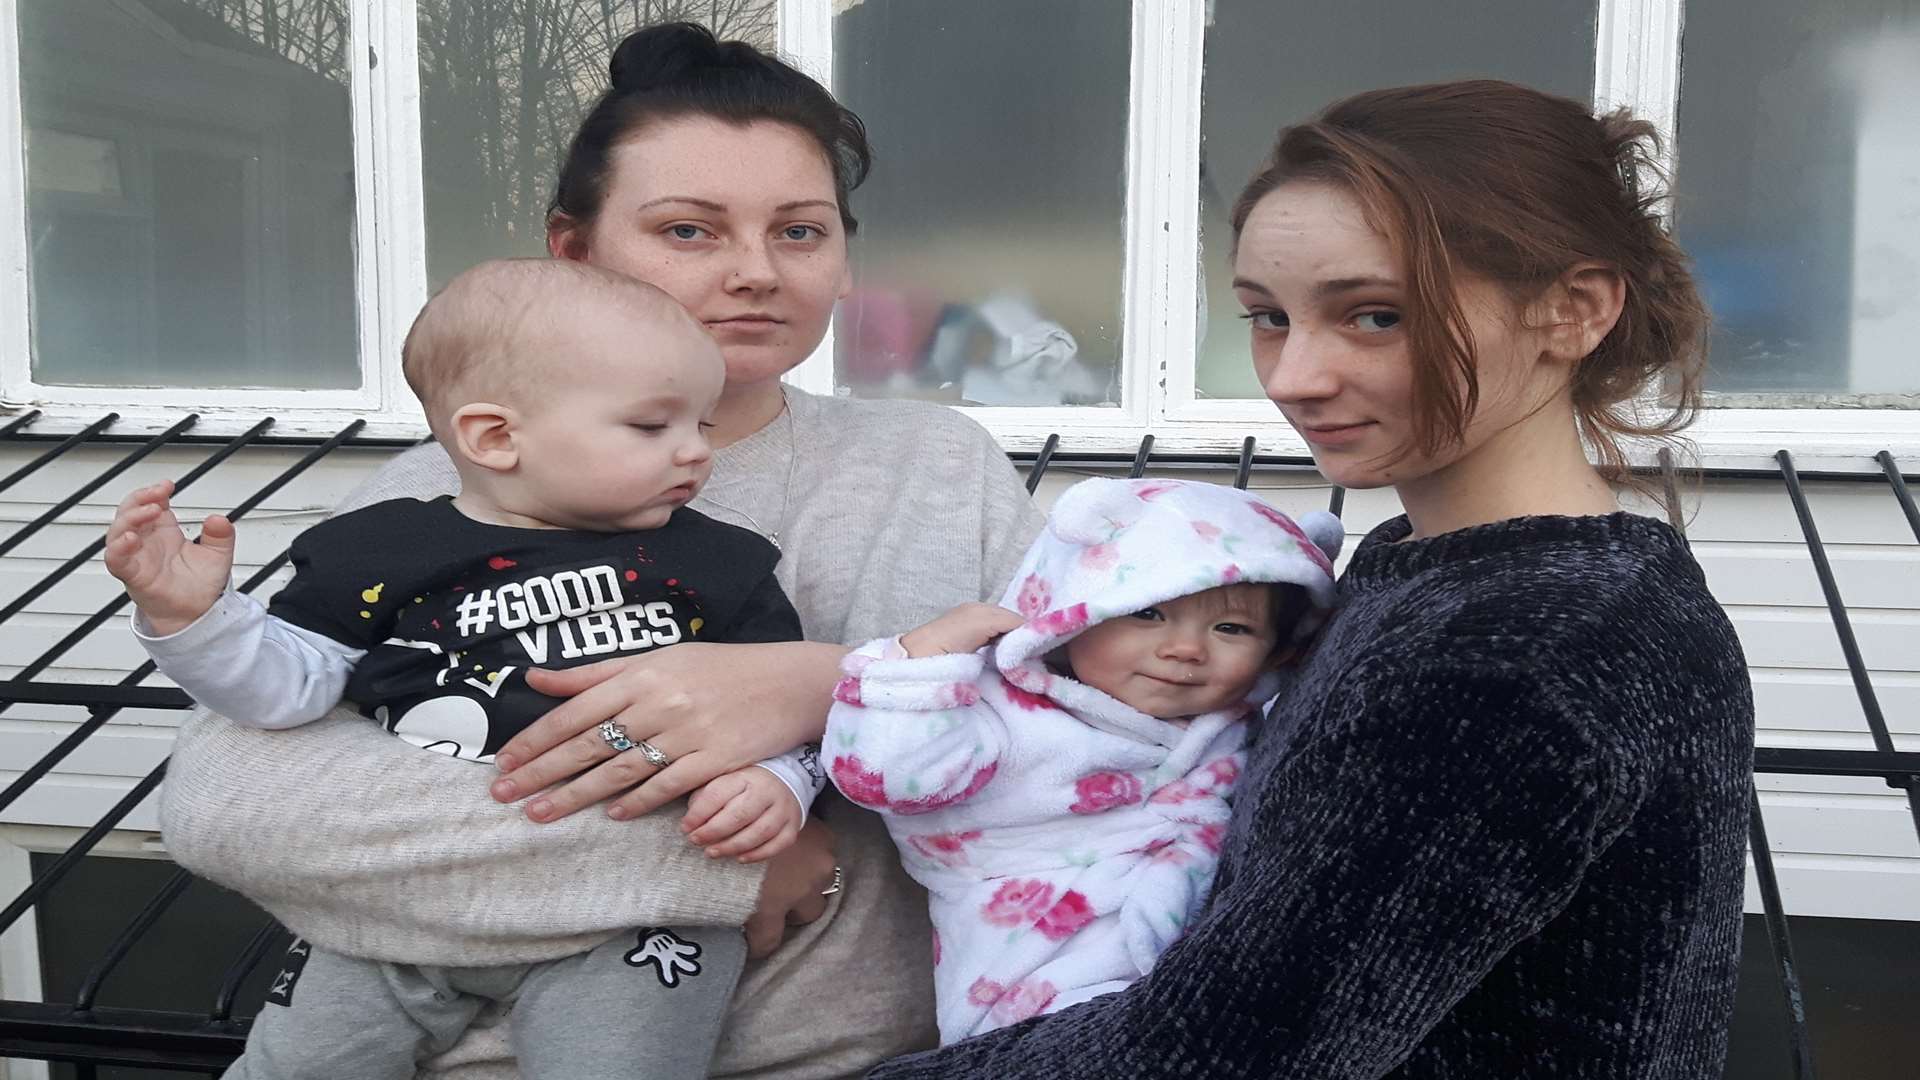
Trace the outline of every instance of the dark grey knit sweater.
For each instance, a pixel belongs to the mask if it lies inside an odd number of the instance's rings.
[[[1386,523],[1364,542],[1343,579],[1344,607],[1277,703],[1252,752],[1210,910],[1129,990],[965,1042],[883,1065],[874,1077],[1075,1078],[1570,1078],[1670,1080],[1719,1077],[1736,978],[1752,744],[1751,689],[1736,637],[1677,533],[1652,519],[1618,513],[1607,517],[1518,519],[1413,542],[1405,518]]]

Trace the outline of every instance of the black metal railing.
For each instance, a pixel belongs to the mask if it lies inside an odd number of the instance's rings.
[[[0,1001],[0,1056],[72,1062],[82,1080],[90,1080],[100,1066],[140,1066],[216,1075],[242,1048],[249,1021],[233,1015],[238,988],[287,933],[269,921],[239,950],[204,1008],[163,1011],[99,1007],[98,994],[139,940],[158,926],[192,879],[177,870],[116,936],[67,1002]],[[0,542],[2,556],[161,447],[209,446],[211,453],[176,481],[183,490],[246,446],[306,446],[307,452],[227,512],[236,521],[319,461],[345,445],[402,446],[402,441],[360,439],[361,422],[349,424],[329,438],[273,438],[271,417],[230,439],[195,436],[195,415],[152,437],[114,435],[111,412],[73,434],[36,434],[37,411],[0,425],[0,445],[47,445],[47,449],[0,480],[0,492],[81,446],[126,445],[133,449]],[[1778,452],[1775,470],[1705,470],[1704,477],[1778,481],[1799,524],[1874,747],[1873,751],[1761,747],[1755,756],[1755,772],[1878,778],[1904,793],[1920,837],[1920,752],[1897,750],[1865,664],[1800,475],[1788,450]],[[155,669],[144,663],[113,686],[44,681],[39,676],[129,603],[124,596],[103,605],[0,685],[0,713],[19,702],[84,707],[89,716],[0,793],[0,812],[12,805],[124,708],[190,708],[191,701],[176,688],[139,686]],[[1036,451],[1011,455],[1028,469],[1028,491],[1035,490],[1050,469],[1068,467],[1123,471],[1136,478],[1151,469],[1232,469],[1236,486],[1246,487],[1255,472],[1310,472],[1311,459],[1258,454],[1255,438],[1245,438],[1238,454],[1154,454],[1153,436],[1144,436],[1132,454],[1073,452],[1059,435],[1050,435]],[[1816,1074],[1798,970],[1757,791],[1752,803],[1750,842],[1774,965],[1786,1004],[1786,1049],[1796,1080],[1811,1080]],[[159,764],[0,911],[0,933],[55,893],[79,863],[159,785],[167,765]],[[1906,475],[1890,451],[1875,455],[1878,473],[1828,473],[1816,478],[1886,484],[1920,544],[1920,516]],[[0,624],[14,617],[100,553],[103,540],[85,545],[0,610]],[[1672,463],[1664,455],[1657,474],[1670,520],[1685,532]],[[239,586],[251,592],[287,562],[284,551]],[[1346,494],[1337,485],[1330,490],[1329,509],[1339,514]]]

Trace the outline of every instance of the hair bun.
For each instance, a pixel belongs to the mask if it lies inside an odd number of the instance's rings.
[[[708,28],[691,22],[673,22],[646,27],[628,35],[615,49],[608,67],[612,88],[624,92],[645,91],[680,82],[693,70],[723,65],[728,61],[729,51]]]

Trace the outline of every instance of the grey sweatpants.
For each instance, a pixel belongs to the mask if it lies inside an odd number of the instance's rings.
[[[540,963],[465,968],[417,967],[350,958],[294,942],[249,1035],[244,1054],[225,1075],[230,1080],[412,1080],[421,1061],[450,1049],[483,1006],[495,1000],[512,1002],[512,1043],[524,1080],[696,1080],[705,1076],[745,958],[745,938],[737,928],[644,928],[577,955]]]

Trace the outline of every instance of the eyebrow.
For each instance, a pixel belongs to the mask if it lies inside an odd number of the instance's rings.
[[[650,393],[645,396],[628,401],[626,406],[629,411],[636,412],[659,408],[671,408],[685,404],[687,399],[684,395],[673,393]]]
[[[721,204],[708,200],[687,196],[672,195],[653,199],[638,206],[635,210],[645,210],[659,205],[675,203],[691,205],[717,212],[723,212],[726,208]]]
[[[665,204],[682,204],[691,205],[717,213],[724,213],[728,209],[725,205],[714,201],[690,196],[671,195],[654,199],[639,205],[635,210],[644,210]],[[809,199],[783,203],[775,207],[776,212],[788,212],[799,209],[813,207],[820,207],[837,210],[839,205],[832,200],[818,199]]]
[[[1311,291],[1311,297],[1318,299],[1364,288],[1379,287],[1399,288],[1400,284],[1397,280],[1374,276],[1359,276],[1326,280],[1315,284]],[[1235,277],[1231,287],[1270,297],[1274,294],[1260,283],[1243,277]]]

